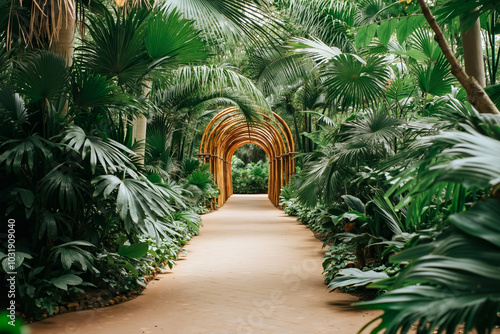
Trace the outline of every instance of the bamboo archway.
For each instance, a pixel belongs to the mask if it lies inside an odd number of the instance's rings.
[[[217,200],[218,207],[222,206],[233,193],[232,185],[231,162],[232,157],[236,150],[246,144],[254,144],[262,148],[268,157],[269,161],[269,173],[268,196],[274,205],[278,205],[281,188],[288,183],[295,170],[295,166],[293,157],[294,151],[294,141],[290,130],[284,119],[273,113],[274,118],[260,113],[263,121],[249,125],[242,114],[235,108],[227,108],[216,115],[207,126],[203,134],[198,155],[204,162],[210,164],[210,169],[214,176],[214,180],[221,192]]]

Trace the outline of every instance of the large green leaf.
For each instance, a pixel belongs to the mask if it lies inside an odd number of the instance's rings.
[[[386,61],[382,58],[371,56],[367,58],[364,64],[352,56],[348,55],[342,54],[332,60],[329,64],[324,73],[325,79],[325,85],[328,92],[328,96],[331,100],[336,101],[342,106],[346,107],[351,106],[355,108],[368,104],[374,103],[383,96],[383,92],[386,90],[385,83],[389,78],[390,73]]]
[[[103,168],[105,172],[115,172],[122,169],[131,164],[130,159],[124,154],[135,155],[133,151],[129,149],[125,146],[111,139],[104,140],[100,137],[87,135],[83,129],[74,125],[69,125],[64,132],[61,142],[66,145],[71,149],[79,153],[84,161],[88,157],[92,173],[96,173],[96,168],[98,164]]]
[[[406,18],[401,18],[399,21],[396,29],[397,39],[400,44],[403,44],[405,40],[409,37],[412,32],[421,27],[425,22],[425,18],[421,15],[413,15],[415,16],[410,16]]]
[[[118,252],[119,255],[130,258],[138,258],[142,257],[146,255],[148,251],[148,247],[149,247],[147,243],[133,243],[135,244],[127,245],[123,245],[119,247]]]
[[[443,181],[451,181],[461,183],[466,186],[482,186],[495,185],[500,182],[500,172],[497,167],[500,162],[500,141],[484,135],[476,131],[468,125],[462,125],[466,128],[467,132],[452,131],[444,132],[439,135],[429,138],[433,143],[444,143],[453,145],[452,147],[443,151],[441,155],[448,158],[456,158],[443,164],[435,165],[432,168],[440,172],[439,179]]]
[[[53,169],[41,179],[39,185],[44,205],[49,208],[68,210],[68,212],[78,212],[81,208],[82,203],[89,200],[89,188],[86,183],[71,167],[77,168],[73,166],[65,166],[62,164]],[[63,171],[65,167],[70,171]]]
[[[329,283],[328,288],[331,289],[335,289],[341,287],[351,286],[356,287],[364,286],[369,284],[389,277],[386,273],[382,272],[377,272],[372,270],[368,271],[362,271],[357,268],[348,268],[346,269],[341,269],[337,274],[333,280]]]
[[[23,100],[18,93],[15,93],[12,89],[6,88],[2,88],[0,91],[0,110],[3,109],[9,112],[12,120],[14,121],[16,125],[20,125],[28,120],[28,115],[26,109],[25,104]]]
[[[382,21],[377,31],[377,35],[379,39],[380,42],[386,47],[397,25],[398,21],[397,17],[392,19],[390,19]]]
[[[148,55],[144,43],[144,35],[146,22],[149,12],[143,9],[139,10],[134,9],[129,13],[123,11],[114,18],[112,14],[108,12],[103,15],[89,17],[89,21],[88,32],[92,39],[86,39],[84,45],[77,49],[77,55],[87,67],[95,73],[102,75],[109,79],[116,79],[119,86],[126,86],[130,89],[134,90],[138,90],[138,82],[147,74],[149,66],[152,60]]]
[[[43,99],[54,100],[59,98],[67,89],[69,79],[65,61],[63,57],[52,52],[41,50],[28,52],[21,60],[16,63],[15,70],[12,78],[19,93],[24,94],[33,102]]]
[[[157,220],[157,217],[163,217],[168,215],[171,208],[169,204],[153,184],[145,180],[133,179],[121,179],[113,175],[102,175],[95,178],[92,182],[95,186],[94,197],[102,196],[106,199],[112,195],[116,197],[115,204],[120,217],[125,223],[125,227],[129,232],[132,228],[131,222],[143,225],[146,218]]]
[[[52,278],[49,282],[58,288],[67,291],[69,285],[70,286],[75,286],[81,284],[83,281],[80,277],[74,274],[68,274],[54,278]]]
[[[53,158],[50,148],[55,145],[38,135],[34,134],[26,138],[7,140],[3,142],[0,146],[3,152],[0,156],[0,164],[5,164],[5,170],[8,174],[14,172],[17,176],[26,171],[32,173],[42,165],[42,166],[51,162]]]
[[[375,23],[368,26],[364,26],[360,28],[356,36],[356,48],[360,49],[363,45],[365,49],[367,48],[369,43],[375,35],[375,34],[377,30],[377,23],[376,25]]]
[[[98,271],[93,265],[94,260],[94,256],[89,252],[79,247],[81,246],[90,247],[94,247],[94,245],[88,242],[80,240],[77,240],[53,247],[51,255],[55,261],[60,257],[61,264],[64,269],[68,270],[74,265],[84,271],[90,270],[95,273],[98,273]]]
[[[500,270],[498,266],[500,247],[500,231],[498,227],[499,200],[491,199],[483,203],[478,203],[469,211],[454,215],[449,219],[455,228],[436,241],[406,250],[394,257],[394,263],[405,259],[410,262],[396,278],[377,282],[377,288],[395,289],[372,301],[358,304],[362,307],[383,310],[384,314],[372,321],[383,320],[371,333],[407,333],[413,324],[418,323],[419,332],[429,334],[435,331],[453,333],[458,326],[465,322],[464,333],[476,329],[480,333],[489,333],[495,322],[500,305]]]
[[[5,255],[5,256],[2,261],[2,266],[3,270],[7,273],[12,272],[16,272],[18,268],[20,268],[23,263],[24,263],[26,259],[33,259],[33,256],[27,253],[19,251],[16,251],[14,255],[14,262],[9,261],[9,258],[4,254],[1,256]],[[29,267],[29,265],[25,264],[25,266]]]
[[[500,212],[500,201],[495,200],[491,200],[486,203],[478,203],[470,210],[461,214],[457,214],[450,217],[450,220],[453,225],[465,233],[472,236],[480,238],[489,242],[499,248],[500,248],[500,224],[497,223]]]
[[[473,330],[473,323],[477,323],[478,333],[487,333],[487,329],[493,327],[496,319],[496,311],[500,302],[499,298],[488,292],[483,293],[471,291],[463,295],[454,291],[433,286],[408,286],[383,295],[372,301],[357,305],[363,308],[373,308],[383,310],[384,314],[374,319],[371,323],[382,320],[380,324],[369,333],[373,334],[382,332],[387,334],[408,333],[413,324],[420,323],[419,329],[421,334],[432,334],[437,327],[441,333],[445,331],[453,333],[462,322],[466,322],[465,333]]]
[[[366,212],[365,204],[358,198],[354,196],[348,195],[342,195],[342,197],[348,206],[353,210],[355,210],[361,213],[365,214]]]
[[[159,13],[150,17],[147,24],[145,39],[145,46],[150,56],[155,60],[164,59],[167,64],[174,65],[181,63],[187,64],[208,58],[208,55],[205,51],[205,45],[199,35],[199,32],[193,27],[192,22],[181,18],[180,14],[175,10],[166,15]]]

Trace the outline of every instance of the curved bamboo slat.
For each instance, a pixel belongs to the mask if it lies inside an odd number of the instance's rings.
[[[214,176],[214,181],[221,191],[220,195],[217,199],[217,203],[220,208],[233,193],[232,185],[231,162],[232,157],[236,150],[246,144],[254,144],[262,148],[268,157],[269,161],[269,173],[268,196],[274,205],[278,206],[281,188],[289,182],[295,170],[293,155],[297,153],[294,149],[294,143],[291,131],[286,123],[281,117],[274,113],[272,117],[260,113],[262,121],[249,124],[241,113],[236,108],[232,107],[220,112],[210,121],[205,130],[202,137],[198,157],[210,165],[210,169]]]

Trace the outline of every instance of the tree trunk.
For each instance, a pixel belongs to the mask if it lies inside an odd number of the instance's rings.
[[[75,12],[76,5],[74,0],[69,0],[65,1],[60,1],[59,14],[58,20],[59,22],[58,28],[59,27],[58,31],[55,35],[55,38],[52,42],[51,49],[58,54],[64,57],[69,68],[72,64],[72,60],[74,51],[75,27],[76,23],[76,10]]]
[[[144,165],[146,139],[147,123],[147,119],[145,115],[141,114],[133,121],[133,137],[135,141],[141,144],[136,150],[136,152],[140,157],[139,161],[141,165]],[[149,93],[151,89],[151,81],[145,81],[143,89],[143,95],[146,97]]]
[[[466,90],[469,102],[481,113],[487,113],[500,114],[498,109],[475,78],[470,76],[465,72],[452,52],[441,29],[438,25],[432,13],[424,0],[418,0],[424,16],[435,34],[434,38],[438,44],[450,64],[452,73]]]
[[[141,114],[134,120],[133,125],[133,137],[135,141],[140,143],[141,145],[136,149],[136,153],[140,156],[139,160],[141,165],[144,165],[145,147],[146,141],[147,117]]]
[[[472,27],[468,31],[462,30],[462,37],[463,49],[465,65],[465,70],[468,75],[475,78],[483,89],[486,85],[486,80],[484,66],[484,62],[482,46],[482,42],[479,18]]]

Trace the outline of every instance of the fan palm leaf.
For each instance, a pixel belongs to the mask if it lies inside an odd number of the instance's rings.
[[[92,174],[96,174],[96,169],[98,164],[103,168],[106,173],[112,173],[123,169],[131,164],[130,159],[124,154],[135,155],[135,153],[123,145],[111,139],[104,140],[100,137],[87,135],[83,129],[74,125],[69,125],[62,135],[61,143],[67,146],[67,148],[78,153],[84,161],[88,158]]]
[[[400,119],[390,115],[384,111],[380,112],[370,111],[365,115],[357,120],[352,121],[346,124],[346,129],[345,133],[348,140],[362,141],[373,147],[382,146],[385,151],[388,152],[394,153],[393,146],[394,141],[398,139],[402,133],[402,126],[404,122]]]
[[[2,88],[0,91],[0,109],[6,112],[8,116],[7,119],[3,119],[4,122],[13,122],[9,125],[1,126],[6,130],[12,130],[11,125],[15,129],[24,123],[28,121],[28,115],[24,101],[19,94],[8,88]]]
[[[424,29],[418,29],[411,35],[410,39],[410,43],[413,48],[419,51],[423,54],[430,60],[436,60],[442,55],[442,51],[437,43],[433,38],[429,31]]]
[[[101,196],[104,198],[114,197],[116,208],[120,217],[125,224],[126,231],[130,232],[133,227],[132,223],[139,224],[144,224],[144,220],[157,221],[160,217],[168,216],[172,208],[155,186],[150,183],[140,179],[128,178],[122,179],[113,175],[101,175],[91,180],[95,188],[93,196],[97,198]]]
[[[45,207],[50,208],[68,210],[64,212],[73,212],[77,213],[81,208],[82,203],[84,203],[89,200],[88,196],[89,190],[85,182],[78,174],[73,171],[76,166],[66,166],[60,165],[52,170],[39,181],[40,193],[42,196]],[[65,171],[66,167],[69,171]]]
[[[57,146],[38,135],[34,134],[25,138],[7,140],[0,144],[0,149],[4,150],[0,157],[0,164],[5,164],[5,171],[8,173],[13,173],[20,176],[23,172],[32,173],[39,170],[40,164],[44,166],[50,163],[54,159],[50,147]]]
[[[432,60],[425,64],[417,64],[412,67],[412,72],[416,77],[421,92],[437,96],[441,96],[451,92],[451,87],[455,80],[451,72],[450,66],[445,57],[440,55],[436,60]]]
[[[15,68],[12,79],[18,92],[28,97],[32,103],[42,99],[53,100],[58,99],[66,91],[69,79],[65,61],[63,57],[51,52],[43,50],[36,50],[28,53],[19,61],[15,63]]]
[[[96,73],[104,76],[109,79],[116,79],[118,85],[127,87],[131,89],[137,89],[137,83],[148,71],[148,67],[151,63],[151,59],[148,55],[144,45],[145,31],[149,11],[142,9],[141,10],[133,9],[130,13],[126,15],[124,10],[121,14],[117,14],[115,19],[111,13],[107,12],[102,15],[89,17],[88,32],[92,39],[86,39],[83,46],[77,48],[78,56],[84,65]]]
[[[390,74],[386,59],[373,56],[367,58],[365,63],[361,62],[352,55],[342,54],[330,61],[329,65],[325,70],[323,74],[325,78],[325,89],[327,90],[329,99],[336,101],[345,108],[350,106],[357,108],[375,103],[378,99],[382,98],[386,88],[385,83],[389,80]]]
[[[72,107],[79,111],[83,110],[87,110],[91,108],[109,108],[121,106],[133,106],[137,103],[128,95],[118,91],[118,87],[114,85],[102,75],[92,73],[88,71],[84,71],[79,65],[75,63],[71,78],[71,97]]]

